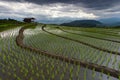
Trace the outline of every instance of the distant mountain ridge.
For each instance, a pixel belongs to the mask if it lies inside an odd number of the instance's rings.
[[[114,24],[120,22],[120,18],[104,18],[97,20],[101,22],[102,22],[102,23],[110,25],[110,24]]]
[[[93,20],[76,20],[68,23],[64,23],[60,25],[65,26],[78,27],[99,27],[103,26],[103,23],[99,22],[101,21]]]

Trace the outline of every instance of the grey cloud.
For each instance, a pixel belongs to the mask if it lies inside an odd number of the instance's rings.
[[[7,7],[1,6],[0,4],[0,11],[6,11],[7,12],[11,10]]]
[[[72,5],[82,6],[88,8],[90,8],[96,10],[106,9],[114,6],[119,3],[120,3],[120,0],[3,0],[6,1],[20,1],[18,2],[23,1],[30,2],[42,5],[46,4],[59,3],[74,4]]]
[[[16,2],[23,2],[24,4],[24,1],[37,4],[40,5],[49,5],[49,3],[51,7],[53,3],[64,3],[63,6],[69,6],[67,5],[72,4],[75,6],[70,8],[68,7],[59,9],[59,11],[63,12],[64,14],[64,12],[73,13],[71,12],[77,13],[78,9],[80,9],[86,12],[87,13],[92,13],[98,16],[100,16],[100,18],[111,17],[116,17],[120,16],[120,5],[119,7],[120,0],[0,0],[1,1]],[[72,20],[76,20],[77,18],[73,18],[75,17],[71,18],[67,17],[68,18],[61,17],[63,18],[57,17],[59,18],[49,18],[49,16],[47,16],[40,14],[42,15],[38,14],[34,14],[27,12],[20,11],[16,12],[12,11],[9,7],[4,7],[0,5],[0,13],[6,14],[6,16],[0,16],[2,17],[6,17],[6,18],[10,16],[14,18],[17,18],[18,20],[19,16],[27,17],[32,16],[37,18],[38,20],[38,21],[46,23],[61,23]],[[34,6],[30,7],[30,5],[28,9],[30,9],[34,8]],[[51,10],[53,11],[57,10],[55,9]],[[9,15],[12,13],[14,15]],[[78,18],[78,19],[82,19],[83,18]],[[115,8],[113,7],[118,6]],[[16,15],[15,17],[13,16]],[[54,4],[53,6],[55,6]]]

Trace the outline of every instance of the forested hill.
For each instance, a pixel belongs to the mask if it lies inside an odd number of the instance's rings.
[[[100,22],[95,20],[76,20],[68,23],[64,23],[60,25],[65,26],[78,27],[100,27],[104,25]]]
[[[0,19],[0,24],[9,23],[20,23],[22,22],[12,19],[8,18],[10,19]]]

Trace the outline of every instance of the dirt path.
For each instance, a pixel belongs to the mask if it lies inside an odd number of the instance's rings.
[[[86,68],[87,67],[89,69],[93,70],[93,69],[98,72],[102,72],[107,75],[110,74],[108,75],[112,76],[116,78],[119,78],[120,74],[120,71],[115,70],[111,68],[109,68],[105,66],[100,66],[100,65],[87,62],[82,61],[75,59],[70,58],[59,55],[54,54],[38,49],[34,48],[30,46],[27,46],[23,43],[24,35],[23,33],[25,29],[24,27],[20,29],[19,34],[16,38],[16,43],[19,47],[32,51],[36,52],[45,56],[46,56],[56,59],[69,63],[77,65],[81,65],[81,66]],[[42,29],[45,30],[43,28],[46,26],[43,26]]]

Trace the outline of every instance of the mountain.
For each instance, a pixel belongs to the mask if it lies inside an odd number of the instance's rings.
[[[112,26],[120,22],[120,18],[112,17],[114,18],[104,18],[97,20],[107,25],[112,25]]]
[[[99,27],[104,25],[100,22],[95,20],[76,20],[68,23],[64,23],[60,25],[65,26],[80,27]]]
[[[111,24],[111,26],[120,26],[120,22],[116,22],[116,23]]]

